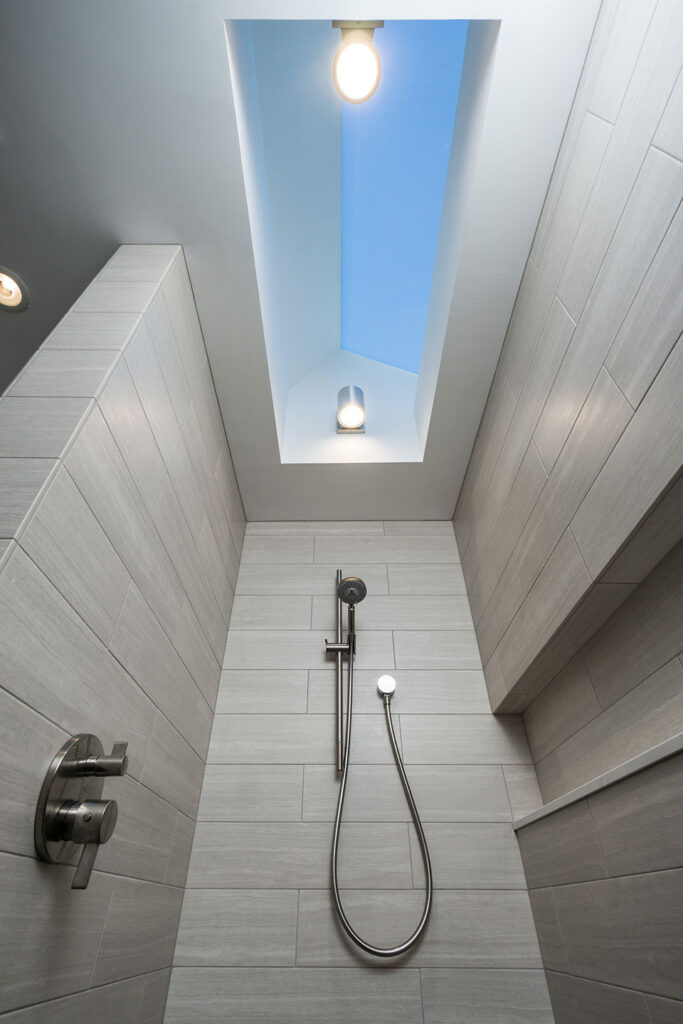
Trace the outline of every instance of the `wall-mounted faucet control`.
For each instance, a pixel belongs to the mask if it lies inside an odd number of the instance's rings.
[[[75,889],[87,888],[99,846],[109,840],[116,824],[118,809],[115,800],[100,800],[106,776],[123,776],[127,770],[128,760],[126,755],[127,743],[116,743],[110,755],[106,755],[99,739],[92,734],[80,734],[68,740],[54,758],[45,776],[37,804],[34,826],[35,847],[39,857],[49,863],[71,862],[75,846],[82,845],[82,851],[71,885]]]

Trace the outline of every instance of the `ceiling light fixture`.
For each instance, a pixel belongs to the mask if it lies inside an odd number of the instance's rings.
[[[367,101],[375,92],[379,83],[381,71],[380,58],[372,42],[375,28],[383,27],[384,21],[344,21],[336,20],[331,23],[342,31],[342,42],[335,56],[333,66],[333,78],[335,86],[341,97],[347,102],[357,104]]]
[[[337,403],[337,433],[365,433],[366,412],[364,394],[360,387],[350,385],[339,389]]]
[[[29,304],[29,298],[27,286],[16,273],[0,266],[0,308],[8,312],[18,313],[26,309]]]

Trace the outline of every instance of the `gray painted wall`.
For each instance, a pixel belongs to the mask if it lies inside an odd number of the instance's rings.
[[[388,522],[248,523],[245,539],[180,926],[166,1018],[167,1024],[236,1020],[278,1024],[349,1022],[500,1024],[551,1024],[552,1018],[512,821],[541,803],[520,717],[491,715],[451,522]],[[350,779],[340,851],[341,880],[351,921],[375,943],[404,939],[419,919],[423,898],[420,858],[392,757],[375,680],[383,672],[393,672],[399,684],[393,707],[407,768],[431,847],[436,887],[433,914],[420,947],[396,964],[370,962],[343,938],[334,915],[329,881],[332,828],[338,784],[334,767],[334,672],[322,642],[334,630],[336,567],[365,578],[370,594],[357,609],[358,648]]]
[[[627,569],[615,559],[680,473],[683,449],[683,342],[678,339],[683,321],[680,268],[683,251],[683,79],[680,74],[683,45],[683,8],[674,0],[608,0],[603,4],[455,514],[455,527],[490,695],[495,709],[523,710],[680,537],[681,518],[669,519],[668,534],[649,528]]]
[[[524,722],[545,802],[556,798],[663,741],[683,730],[683,546],[679,544],[657,567],[525,711]]]
[[[0,804],[0,1008],[9,1022],[96,1020],[153,1024],[162,1016],[245,522],[183,258],[179,246],[122,246],[65,317],[0,401],[0,758],[4,792]],[[42,865],[33,852],[33,814],[43,775],[55,753],[71,733],[96,732],[107,747],[117,740],[129,740],[130,774],[105,782],[105,795],[119,801],[119,820],[113,839],[100,851],[88,890],[71,891],[71,867]]]
[[[613,1021],[623,1024],[673,1024],[683,1017],[683,757],[676,755],[520,830],[518,834],[557,1024],[600,1024]]]

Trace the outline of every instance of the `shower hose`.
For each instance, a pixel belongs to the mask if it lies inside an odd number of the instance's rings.
[[[405,953],[418,941],[426,926],[432,906],[433,886],[432,870],[426,838],[414,799],[410,788],[394,731],[391,710],[391,693],[384,693],[383,698],[385,717],[394,759],[417,833],[425,871],[425,902],[421,918],[415,930],[404,942],[392,947],[380,947],[372,945],[355,932],[346,915],[341,901],[338,880],[338,848],[343,810],[349,767],[352,721],[353,683],[353,654],[350,655],[348,669],[347,712],[342,770],[334,828],[332,852],[332,888],[339,919],[348,936],[365,952],[374,956],[387,958],[399,956]]]

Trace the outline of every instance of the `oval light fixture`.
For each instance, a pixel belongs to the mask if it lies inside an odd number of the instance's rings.
[[[366,414],[364,394],[360,387],[349,385],[339,389],[337,404],[337,433],[365,433]]]
[[[27,287],[21,278],[14,272],[0,265],[0,310],[17,313],[23,311],[29,306],[29,296]]]
[[[375,92],[380,81],[381,67],[379,56],[373,44],[374,28],[383,26],[383,22],[334,21],[333,26],[342,29],[342,42],[335,56],[333,66],[333,82],[342,99],[350,103],[357,104],[367,101]]]

